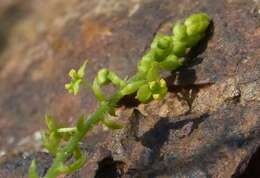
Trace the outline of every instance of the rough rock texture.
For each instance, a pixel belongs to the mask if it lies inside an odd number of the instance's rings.
[[[194,12],[201,11],[207,12],[214,20],[210,30],[211,34],[198,47],[189,58],[189,63],[182,69],[168,78],[170,92],[164,101],[154,102],[144,105],[126,106],[124,102],[119,111],[121,120],[127,124],[126,128],[118,132],[105,131],[98,127],[88,135],[82,147],[89,155],[89,161],[81,171],[67,177],[98,178],[133,177],[142,178],[194,177],[198,178],[211,177],[217,178],[244,177],[253,178],[260,177],[259,167],[260,163],[260,59],[260,4],[258,0],[195,0],[162,0],[97,0],[73,0],[69,1],[57,0],[0,0],[0,7],[0,163],[0,177],[26,177],[27,169],[31,160],[36,157],[41,175],[45,173],[51,161],[51,157],[41,151],[39,143],[39,130],[44,128],[43,117],[46,112],[69,124],[73,124],[81,113],[90,113],[96,109],[95,99],[88,90],[75,97],[68,95],[64,89],[64,84],[67,80],[67,73],[70,68],[79,66],[87,57],[90,62],[87,74],[91,80],[100,68],[107,67],[115,71],[121,76],[132,75],[135,71],[137,63],[157,31],[169,32],[173,21],[184,18]]]

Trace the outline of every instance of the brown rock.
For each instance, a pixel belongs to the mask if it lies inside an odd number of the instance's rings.
[[[123,1],[113,0],[64,1],[60,0],[30,1],[2,0],[0,8],[0,150],[0,177],[26,177],[28,167],[33,157],[37,159],[40,174],[44,175],[51,162],[51,158],[48,154],[40,152],[33,154],[29,153],[40,151],[38,141],[34,135],[44,128],[43,117],[46,112],[69,124],[73,124],[81,113],[92,113],[98,104],[90,91],[81,92],[80,96],[75,97],[68,95],[64,89],[64,85],[68,80],[67,74],[70,68],[77,67],[87,58],[90,62],[87,73],[91,81],[101,67],[107,67],[115,71],[121,76],[132,75],[136,69],[136,65],[157,31],[169,33],[172,22],[184,18],[194,12],[200,11],[207,12],[213,20],[209,35],[197,48],[192,50],[188,57],[189,61],[187,65],[167,79],[170,91],[165,100],[137,106],[134,110],[121,108],[121,118],[128,127],[117,132],[105,131],[99,126],[89,134],[81,148],[88,152],[88,163],[79,171],[67,177],[78,177],[76,178],[151,177],[165,178],[170,177],[195,177],[199,178],[208,177],[222,178],[241,177],[260,177],[259,169],[260,121],[259,87],[260,65],[260,28],[259,1],[229,0],[212,1],[208,0],[163,0],[127,0]]]

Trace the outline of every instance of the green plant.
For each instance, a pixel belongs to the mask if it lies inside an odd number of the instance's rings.
[[[187,18],[184,23],[178,22],[174,25],[172,30],[173,34],[169,35],[158,34],[153,41],[150,48],[142,58],[138,64],[138,69],[135,75],[128,79],[122,80],[113,72],[107,69],[101,69],[98,73],[92,85],[92,89],[99,102],[99,106],[95,113],[86,118],[82,115],[74,128],[64,128],[50,116],[46,116],[46,122],[48,129],[43,138],[43,145],[54,157],[52,165],[46,173],[45,178],[54,178],[61,174],[68,174],[82,167],[86,161],[86,156],[81,151],[79,147],[80,142],[85,135],[97,124],[102,124],[111,129],[119,129],[124,126],[118,121],[111,119],[110,115],[115,115],[115,109],[118,103],[124,96],[136,93],[134,97],[141,102],[146,103],[152,100],[158,100],[164,98],[167,93],[167,86],[165,81],[161,76],[161,70],[174,71],[184,64],[184,57],[189,49],[193,47],[205,36],[205,32],[208,27],[210,20],[207,14],[203,13],[196,13]],[[75,95],[79,92],[80,85],[86,82],[84,78],[85,73],[86,61],[77,72],[74,68],[68,73],[72,81],[64,86],[67,90]],[[118,89],[112,96],[106,96],[102,90],[102,87],[109,84],[113,84]],[[38,178],[35,160],[33,161],[29,169],[29,178]],[[68,159],[73,159],[75,163],[67,164]]]

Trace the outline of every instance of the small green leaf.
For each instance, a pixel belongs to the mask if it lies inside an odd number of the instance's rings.
[[[83,78],[85,74],[86,66],[88,61],[86,60],[80,67],[77,73],[79,78]]]
[[[80,87],[80,85],[82,81],[83,80],[79,79],[74,81],[72,91],[75,96],[79,91]]]
[[[124,127],[124,125],[118,121],[110,119],[106,119],[108,118],[105,119],[101,122],[107,127],[110,129],[115,130],[116,129],[120,129]]]
[[[56,133],[52,132],[48,135],[48,139],[46,136],[46,141],[44,145],[44,146],[48,151],[50,154],[55,155],[56,155],[58,148],[59,142],[60,144],[60,139],[61,139],[59,135]]]
[[[69,174],[81,168],[85,163],[87,159],[86,155],[81,153],[80,154],[78,158],[76,158],[76,161],[67,166],[66,166],[63,164],[61,164],[59,168],[58,167],[60,173],[62,173]]]
[[[49,115],[45,115],[45,122],[47,126],[50,131],[56,131],[59,127],[58,123],[57,122],[53,117]]]
[[[40,178],[38,175],[37,169],[36,162],[34,159],[31,163],[30,168],[29,166],[28,177],[31,178]]]

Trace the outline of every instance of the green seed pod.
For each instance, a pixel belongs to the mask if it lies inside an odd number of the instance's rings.
[[[107,78],[115,85],[121,87],[123,87],[125,85],[125,81],[120,79],[116,74],[116,73],[109,71]]]
[[[159,38],[158,42],[157,47],[161,49],[170,49],[172,45],[172,38],[169,36],[161,36],[163,37]]]
[[[158,63],[159,62],[165,59],[165,56],[166,58],[169,53],[169,50],[167,49],[156,48],[154,49],[153,50],[155,54],[155,59]]]
[[[160,64],[162,68],[167,70],[172,71],[178,69],[182,64],[182,63],[178,58],[178,57],[173,54],[169,55],[166,59],[167,60],[162,61]]]
[[[185,24],[187,29],[187,33],[189,36],[192,35],[203,33],[207,28],[209,24],[210,20],[207,14],[203,13],[197,13],[195,14],[194,14],[189,17],[185,20]]]
[[[178,22],[174,25],[173,29],[173,33],[176,40],[180,41],[185,40],[185,39],[187,36],[186,30],[186,26],[183,24],[179,22]]]
[[[146,84],[142,86],[138,89],[136,97],[136,100],[137,98],[140,102],[145,103],[149,101],[151,99],[152,93],[150,89],[148,84]]]
[[[159,62],[163,60],[168,56],[172,49],[172,38],[170,36],[162,35],[156,35],[156,36],[151,45],[151,51],[154,55],[154,61],[155,59],[158,63]]]
[[[139,87],[141,87],[144,83],[146,81],[135,81],[137,82],[133,82],[126,85],[120,92],[123,96],[131,94],[137,91]]]

